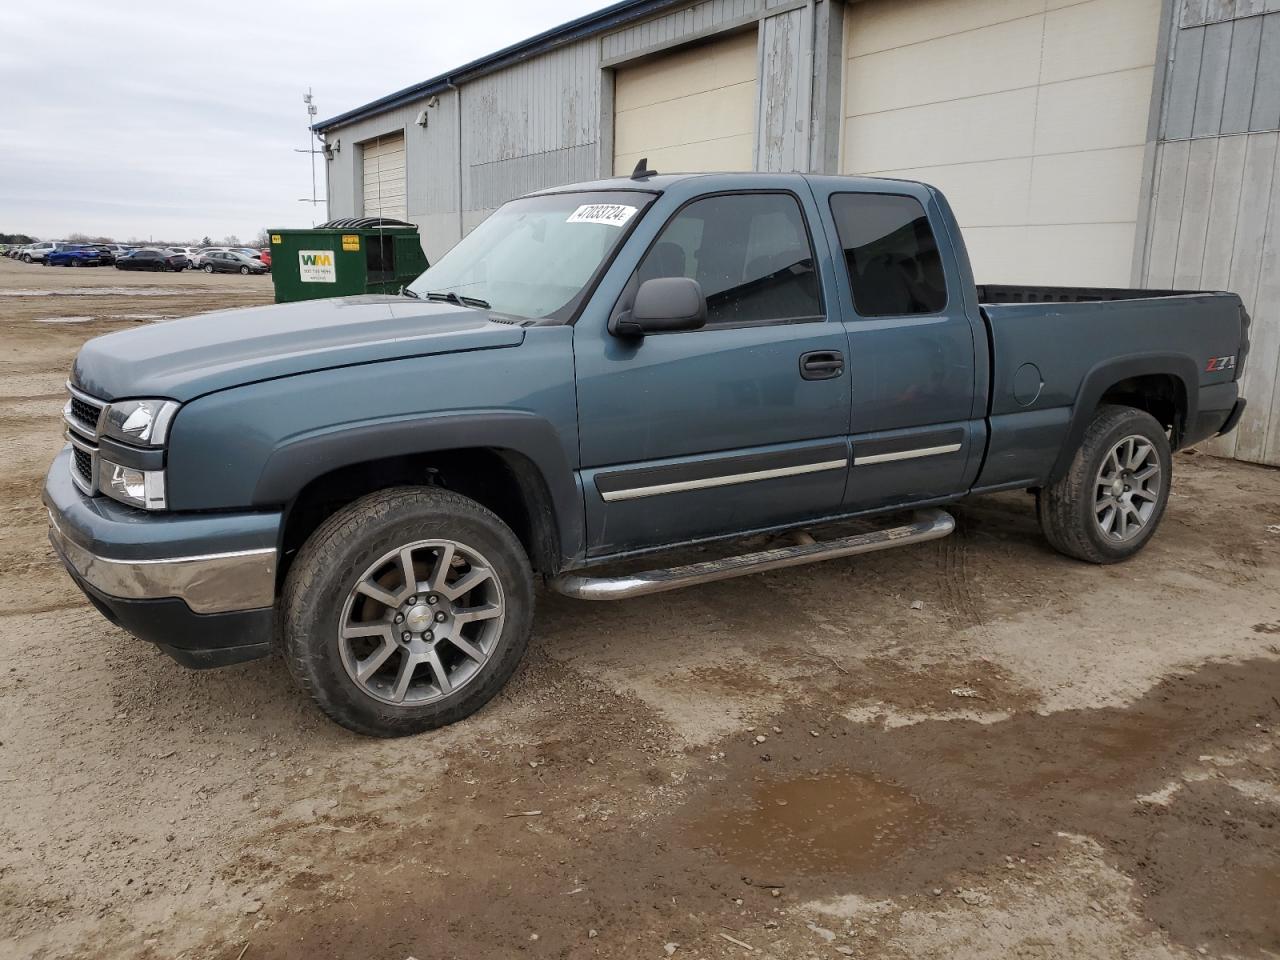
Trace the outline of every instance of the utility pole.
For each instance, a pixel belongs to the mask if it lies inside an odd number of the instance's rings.
[[[312,129],[312,125],[317,114],[317,108],[313,101],[313,94],[310,86],[307,92],[303,97],[303,101],[306,106],[309,147],[305,149],[295,148],[295,152],[310,154],[312,190],[310,198],[300,198],[300,202],[306,202],[312,204],[312,226],[316,226],[315,211],[315,206],[319,203],[327,201],[319,198],[317,194],[316,155],[324,153],[322,149],[317,149],[315,141],[319,139]]]

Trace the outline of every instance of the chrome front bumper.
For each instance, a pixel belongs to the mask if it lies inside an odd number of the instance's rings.
[[[66,562],[81,579],[100,592],[112,597],[140,600],[174,598],[183,600],[193,612],[203,614],[223,613],[272,606],[274,599],[277,552],[273,547],[211,554],[153,559],[122,560],[97,555],[65,535],[50,510],[50,540]]]

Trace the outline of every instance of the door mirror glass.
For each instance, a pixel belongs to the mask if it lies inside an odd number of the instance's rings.
[[[700,285],[696,280],[683,277],[664,277],[645,280],[638,288],[632,309],[618,316],[612,324],[612,333],[624,337],[642,337],[648,334],[701,329],[707,322],[707,304]]]

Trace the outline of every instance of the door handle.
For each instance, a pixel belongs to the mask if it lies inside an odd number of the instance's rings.
[[[800,358],[800,372],[803,379],[810,380],[818,380],[833,379],[842,376],[844,369],[844,360],[840,351],[815,351],[802,354]]]

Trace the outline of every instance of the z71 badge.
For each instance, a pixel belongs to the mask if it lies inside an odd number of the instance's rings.
[[[1236,355],[1211,358],[1207,363],[1205,368],[1205,372],[1217,372],[1234,369],[1236,365]]]

